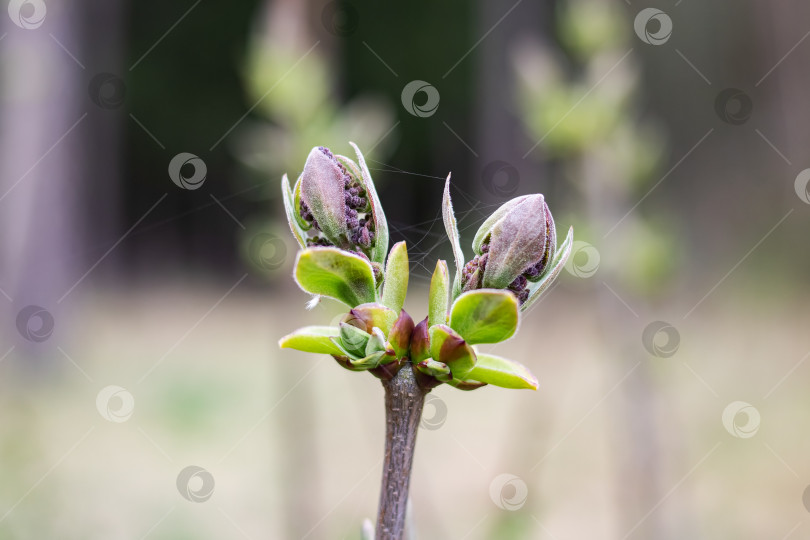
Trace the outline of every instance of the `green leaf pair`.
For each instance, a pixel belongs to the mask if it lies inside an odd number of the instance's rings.
[[[431,280],[429,296],[429,315],[421,329],[417,325],[412,342],[412,353],[416,353],[416,365],[418,370],[424,374],[462,389],[470,390],[489,384],[510,388],[537,388],[537,379],[521,364],[502,358],[477,352],[473,346],[477,344],[498,343],[513,336],[519,324],[518,302],[514,295],[506,291],[490,289],[483,289],[460,294],[448,310],[449,282],[446,261],[439,260]]]
[[[354,371],[372,370],[405,358],[407,354],[407,345],[403,350],[402,343],[408,343],[413,327],[413,322],[404,310],[399,316],[391,309],[379,304],[371,303],[359,305],[351,310],[336,327],[312,326],[302,328],[282,338],[279,342],[280,348],[290,348],[306,352],[332,355],[342,366]]]
[[[333,247],[312,247],[299,252],[295,265],[294,276],[301,289],[314,295],[330,297],[352,307],[362,304],[380,302],[396,312],[401,311],[406,295],[409,278],[409,264],[406,244],[400,241],[391,249],[383,279],[377,282],[373,265],[363,256]]]

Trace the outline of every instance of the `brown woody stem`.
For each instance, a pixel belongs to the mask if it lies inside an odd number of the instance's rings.
[[[404,537],[410,477],[417,433],[419,426],[425,396],[430,391],[418,386],[411,364],[407,363],[392,379],[382,381],[385,392],[386,438],[381,491],[375,540],[400,540]]]

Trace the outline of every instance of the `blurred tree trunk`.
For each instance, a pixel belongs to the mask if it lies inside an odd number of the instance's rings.
[[[810,136],[810,109],[806,107],[807,89],[810,84],[810,38],[807,23],[810,18],[810,4],[799,0],[772,3],[761,0],[753,3],[759,45],[756,71],[760,74],[757,88],[762,97],[754,105],[767,104],[772,108],[762,116],[770,120],[766,127],[775,144],[794,165],[785,168],[793,174],[785,181],[794,179],[797,173],[810,165],[804,157]],[[795,202],[795,192],[787,189],[782,191],[788,204]]]
[[[616,494],[618,533],[622,536],[633,528],[632,538],[652,538],[663,540],[676,537],[667,532],[663,518],[655,512],[645,517],[648,511],[662,496],[658,475],[662,469],[657,428],[656,403],[648,358],[642,349],[640,336],[635,340],[628,338],[628,330],[638,326],[639,318],[620,303],[627,301],[632,303],[632,308],[643,314],[651,311],[645,300],[631,294],[622,284],[624,279],[619,270],[603,264],[592,279],[603,336],[609,356],[605,358],[610,381],[622,381],[617,391],[618,398],[613,401],[612,429],[615,434],[613,445],[615,454],[614,489]],[[618,176],[623,174],[608,162],[598,157],[598,152],[586,152],[575,166],[578,172],[576,177],[584,182],[585,203],[591,228],[596,231],[606,231],[621,219],[631,205],[629,193],[616,187],[625,185]],[[609,284],[623,300],[618,299],[604,284]]]
[[[86,172],[82,149],[82,134],[87,132],[87,104],[82,91],[83,71],[56,41],[78,53],[80,40],[79,13],[72,4],[48,3],[44,23],[38,28],[24,29],[15,25],[5,13],[0,18],[3,38],[0,53],[2,57],[2,95],[0,103],[0,285],[13,301],[2,298],[4,329],[15,329],[15,316],[24,307],[33,304],[41,306],[51,313],[56,321],[56,330],[49,340],[56,341],[63,334],[58,329],[67,322],[70,300],[60,307],[57,302],[79,277],[82,266],[75,254],[83,252],[79,221],[81,190]],[[2,342],[15,344],[18,355],[35,359],[51,353],[53,347],[25,340],[19,335],[6,335]]]
[[[478,58],[476,74],[475,123],[473,127],[475,138],[473,148],[479,155],[469,167],[473,174],[468,189],[485,204],[499,205],[511,198],[522,194],[540,192],[548,194],[550,183],[547,172],[538,160],[523,158],[533,141],[529,142],[516,100],[517,94],[512,56],[522,40],[538,40],[545,43],[553,40],[555,0],[523,3],[501,20],[513,4],[479,0],[476,36],[481,36],[492,30],[472,54]],[[510,171],[517,175],[517,184],[507,183]],[[496,170],[493,162],[502,162],[494,179],[490,174]]]
[[[295,413],[281,414],[279,425],[282,462],[278,463],[285,492],[283,501],[281,521],[287,538],[302,538],[310,532],[311,528],[328,511],[323,500],[318,495],[323,491],[319,488],[321,464],[317,450],[322,447],[317,438],[316,400],[311,379],[299,385],[285,398],[284,409]],[[307,18],[310,14],[305,3],[294,0],[273,0],[267,2],[262,12],[264,17],[257,26],[260,33],[267,36],[273,36],[273,46],[286,46],[293,50],[306,51],[314,40],[309,34]],[[288,389],[303,377],[306,372],[300,364],[284,363],[279,365],[278,394],[285,395]]]

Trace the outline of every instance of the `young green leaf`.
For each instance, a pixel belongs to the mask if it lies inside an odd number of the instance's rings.
[[[282,176],[282,195],[285,211],[290,229],[296,240],[302,248],[306,248],[306,233],[300,224],[299,215],[297,210],[298,206],[294,203],[295,199],[286,174]]]
[[[493,355],[478,353],[476,366],[465,376],[469,379],[486,383],[505,388],[518,389],[528,389],[537,390],[538,382],[535,376],[523,365],[517,362]]]
[[[406,358],[409,355],[410,345],[414,329],[414,323],[412,319],[404,309],[403,309],[388,334],[388,339],[398,359]]]
[[[362,304],[350,310],[348,314],[343,318],[343,322],[353,325],[370,334],[372,333],[374,327],[379,327],[387,337],[398,317],[397,312],[379,303]]]
[[[387,341],[385,336],[379,327],[374,327],[371,337],[368,341],[365,350],[365,355],[370,355],[379,352],[387,352],[387,346],[386,348]],[[391,350],[392,354],[393,356],[393,350]]]
[[[406,243],[403,241],[394,245],[389,253],[385,271],[385,276],[382,297],[382,303],[393,310],[398,313],[402,310],[406,296],[409,278],[409,262]]]
[[[521,309],[523,311],[527,310],[553,282],[564,266],[570,255],[573,241],[573,227],[571,227],[564,242],[560,246],[546,270],[542,278],[538,281],[529,285],[529,296],[526,301],[522,304]]]
[[[470,344],[489,343],[498,343],[511,337],[516,331],[519,320],[517,299],[511,292],[491,289],[480,289],[464,293],[457,298],[452,307],[449,326]]]
[[[448,174],[444,190],[442,205],[443,220],[447,234],[450,240],[454,256],[456,269],[456,273],[453,284],[452,295],[454,299],[460,294],[461,290],[462,269],[464,268],[465,261],[460,241],[457,223],[454,212],[450,195],[450,174]]]
[[[449,366],[453,374],[453,378],[464,379],[476,363],[476,353],[469,344],[451,328],[445,325],[433,325],[429,330],[432,358]]]
[[[433,377],[442,382],[448,382],[452,380],[452,374],[449,366],[441,362],[428,358],[418,363],[416,367],[420,372]]]
[[[370,369],[375,368],[381,365],[395,360],[392,355],[387,355],[385,351],[379,351],[358,360],[349,358],[349,363],[353,368]]]
[[[332,297],[352,307],[365,303],[376,301],[376,291],[372,268],[367,260],[354,254],[331,247],[308,248],[299,253],[296,261],[294,275],[298,284],[303,290],[312,294]]]
[[[361,358],[366,355],[366,347],[371,337],[370,334],[350,324],[342,322],[339,324],[340,332],[340,343],[346,351],[356,357]]]
[[[487,383],[467,379],[461,380],[452,379],[446,382],[453,387],[463,391],[470,391],[487,386]]]
[[[429,308],[428,325],[432,326],[436,324],[447,324],[449,281],[447,265],[443,259],[438,261],[431,280],[429,292]]]
[[[428,318],[426,317],[414,327],[410,344],[410,357],[412,362],[417,363],[431,357],[430,346],[430,340],[428,330]]]
[[[280,348],[288,348],[306,352],[325,354],[342,355],[345,353],[330,338],[337,338],[340,334],[340,329],[336,327],[324,326],[310,326],[301,328],[286,336],[282,337],[279,341]]]

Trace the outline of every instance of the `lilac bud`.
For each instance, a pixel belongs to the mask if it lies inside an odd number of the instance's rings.
[[[362,252],[375,262],[383,263],[387,250],[388,236],[387,225],[369,173],[362,155],[356,147],[359,164],[343,156],[335,155],[326,147],[316,147],[310,152],[303,171],[293,191],[294,205],[287,211],[290,222],[302,245],[311,246],[336,246],[344,250]]]
[[[507,289],[514,293],[523,304],[529,296],[530,282],[535,282],[542,278],[556,249],[556,235],[554,221],[542,194],[533,194],[512,199],[500,207],[486,220],[477,233],[472,246],[476,256],[465,265],[462,274],[462,292],[483,288]]]

